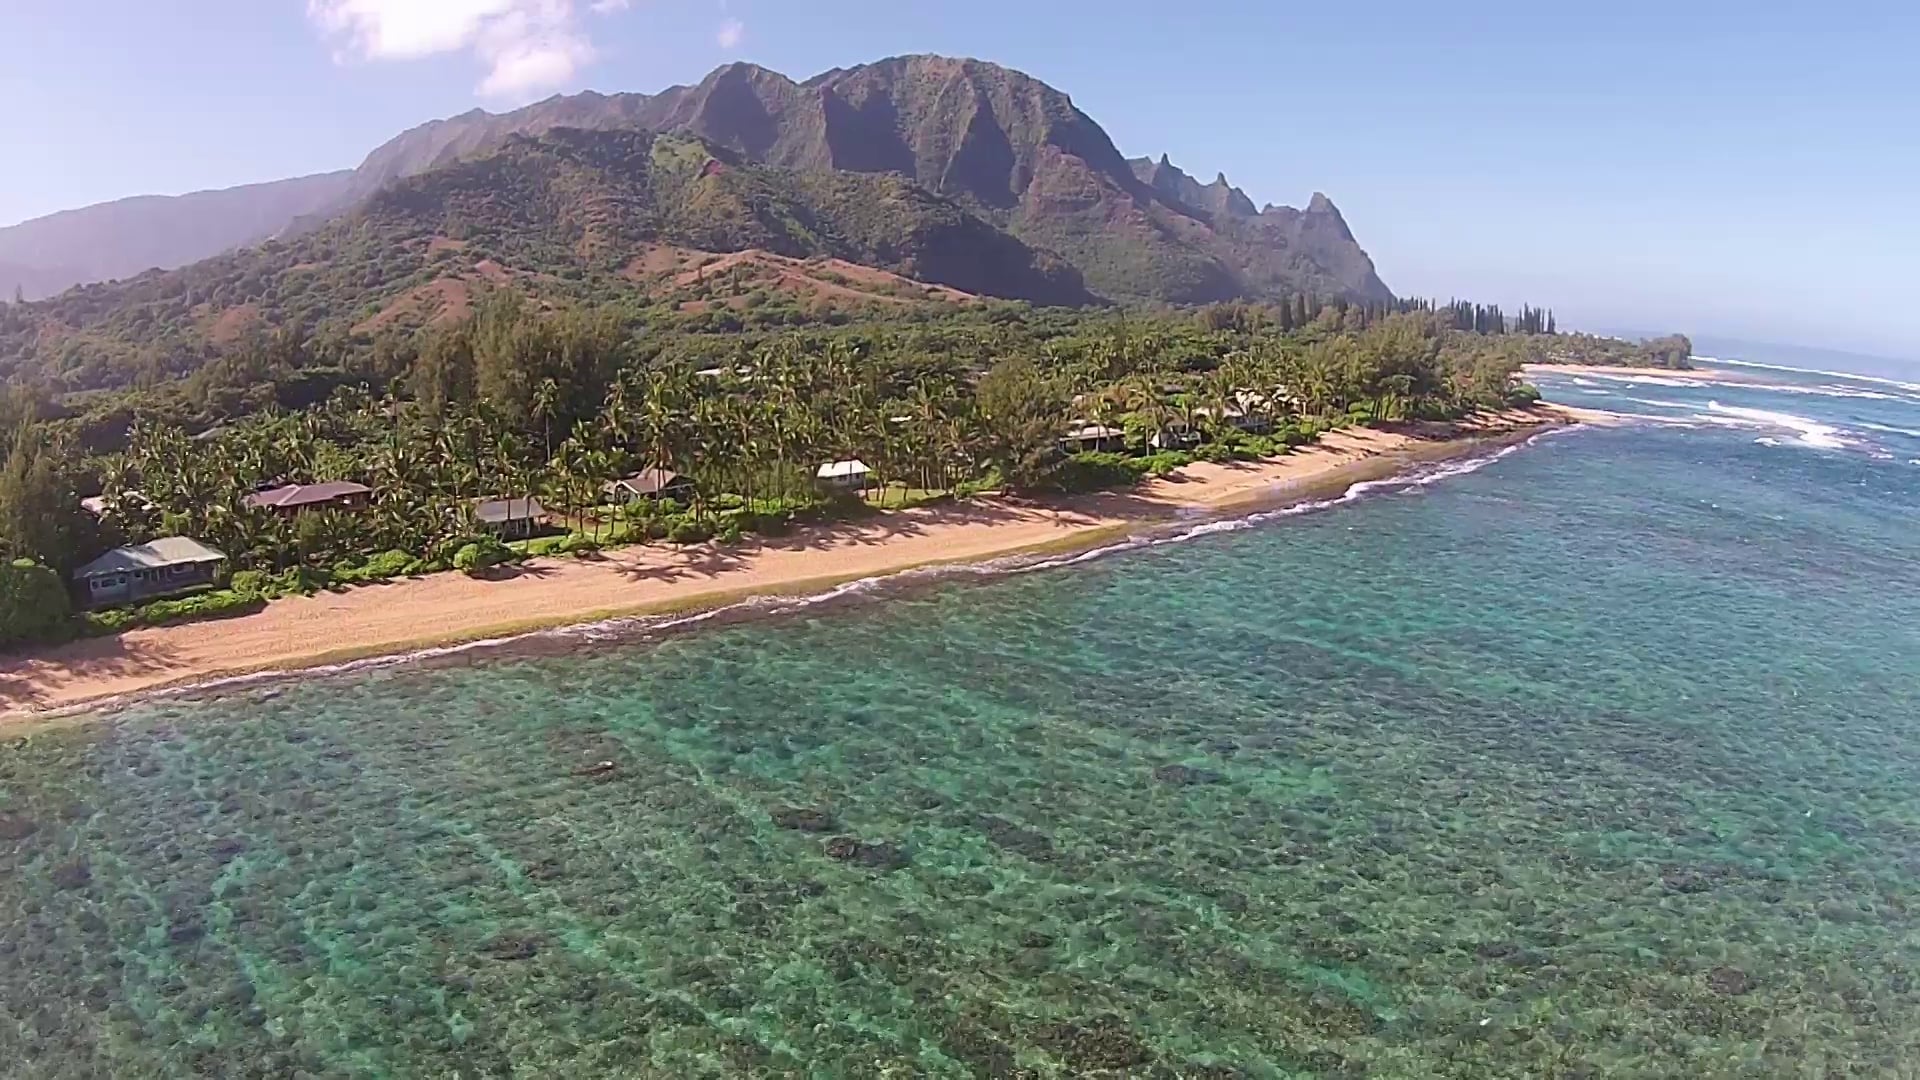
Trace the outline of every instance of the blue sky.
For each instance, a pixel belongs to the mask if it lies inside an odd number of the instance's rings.
[[[1256,200],[1300,204],[1316,189],[1331,195],[1396,292],[1552,305],[1572,324],[1680,329],[1920,357],[1920,62],[1920,15],[1909,5],[1724,3],[1714,0],[1592,4],[1375,2],[1362,15],[1342,5],[1271,2],[1198,6],[1136,0],[972,0],[965,4],[825,0],[0,0],[0,137],[11,166],[0,170],[0,224],[133,193],[172,193],[352,166],[393,133],[430,118],[585,88],[645,91],[696,80],[718,63],[745,58],[799,77],[896,53],[929,51],[999,60],[1068,90],[1129,155],[1165,153],[1204,180],[1223,170]]]

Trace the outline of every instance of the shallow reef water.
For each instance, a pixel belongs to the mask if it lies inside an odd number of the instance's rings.
[[[0,1074],[25,1077],[1901,1076],[1920,1066],[1920,466],[1760,444],[1733,431],[1660,428],[1561,434],[1471,474],[1327,511],[1044,572],[931,586],[860,604],[628,643],[386,668],[139,704],[90,723],[42,729],[0,748]]]

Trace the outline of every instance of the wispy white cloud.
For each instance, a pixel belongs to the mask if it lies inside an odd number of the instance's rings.
[[[737,47],[744,39],[746,32],[746,26],[740,19],[729,17],[721,25],[716,36],[717,43],[724,49],[732,49]]]
[[[506,99],[523,99],[564,86],[595,58],[595,50],[574,0],[307,0],[308,17],[323,33],[341,45],[341,58],[372,61],[413,59],[456,52],[471,53],[487,70],[477,89],[485,96]],[[589,7],[597,15],[611,14],[628,8],[631,0],[591,0]]]

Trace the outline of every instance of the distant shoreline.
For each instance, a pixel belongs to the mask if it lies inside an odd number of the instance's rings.
[[[1357,483],[1388,478],[1410,467],[1516,442],[1544,428],[1604,417],[1545,405],[1488,416],[1443,435],[1359,429],[1329,433],[1321,443],[1269,461],[1220,465],[1198,463],[1129,491],[1034,502],[990,498],[911,510],[725,547],[638,547],[612,551],[595,560],[535,559],[499,580],[445,574],[279,601],[259,613],[216,622],[153,628],[0,658],[0,732],[142,699],[158,692],[199,689],[217,692],[222,683],[523,638],[544,631],[629,618],[710,612],[754,598],[821,594],[851,582],[931,568],[1091,548],[1125,535],[1185,518],[1283,507],[1341,493]]]
[[[1587,375],[1622,377],[1652,377],[1705,379],[1725,383],[1763,383],[1769,381],[1759,374],[1713,366],[1713,361],[1703,359],[1698,362],[1704,365],[1685,369],[1639,366],[1529,363],[1523,366],[1523,374],[1529,377],[1542,374]]]

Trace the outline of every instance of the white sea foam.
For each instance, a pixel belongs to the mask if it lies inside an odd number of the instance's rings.
[[[1798,432],[1800,443],[1822,449],[1842,449],[1852,444],[1838,435],[1839,428],[1807,418],[1788,413],[1723,405],[1717,401],[1712,401],[1707,405],[1711,413],[1746,422],[1778,427]]]
[[[1650,386],[1660,386],[1674,388],[1699,388],[1709,386],[1713,383],[1692,378],[1642,375],[1608,374],[1595,373],[1595,377],[1613,382]]]
[[[1886,385],[1913,392],[1920,393],[1920,383],[1832,370],[1806,368],[1733,359],[1721,359],[1696,357],[1701,360],[1724,365],[1825,376],[1840,379]]]
[[[1862,422],[1860,426],[1867,429],[1892,434],[1896,434],[1920,439],[1920,430],[1905,428],[1889,425]]]
[[[1764,436],[1754,440],[1756,444],[1772,447],[1778,447],[1782,445],[1779,440],[1769,437]]]

